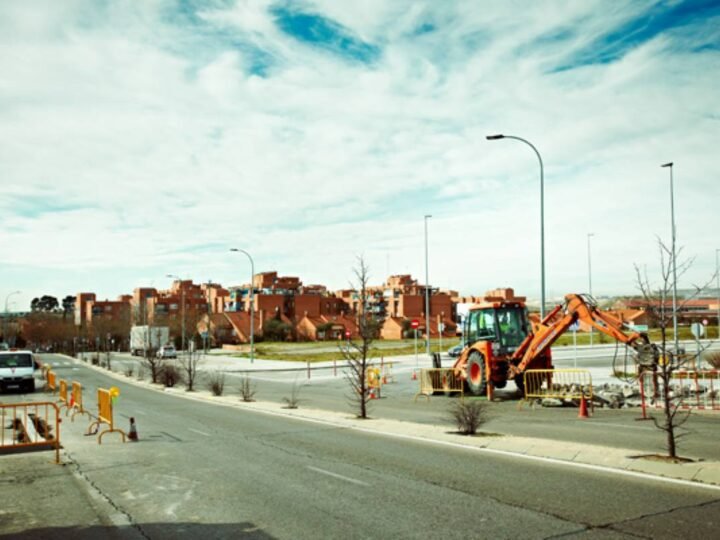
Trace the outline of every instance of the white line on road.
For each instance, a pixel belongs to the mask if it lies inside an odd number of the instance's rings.
[[[210,436],[210,434],[202,431],[191,428],[188,428],[188,430],[208,437]]]
[[[347,482],[353,483],[359,485],[368,486],[371,484],[355,479],[351,478],[335,473],[321,469],[311,466],[307,466],[307,468],[313,471],[333,477]]]
[[[592,424],[597,425],[609,426],[615,428],[623,428],[637,430],[645,430],[654,431],[658,429],[654,427],[645,427],[637,425],[635,426],[629,426],[625,425],[593,421]]]

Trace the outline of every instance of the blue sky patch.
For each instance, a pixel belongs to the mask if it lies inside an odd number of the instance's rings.
[[[58,200],[55,194],[48,194],[48,196],[10,196],[10,206],[14,214],[25,218],[37,218],[46,214],[65,212],[70,212],[87,208],[86,205],[67,203]]]
[[[344,58],[368,64],[375,62],[379,57],[381,52],[379,47],[365,42],[355,35],[348,29],[333,21],[320,15],[295,11],[285,7],[275,7],[271,11],[279,28],[288,35],[306,44],[326,50]]]
[[[562,71],[586,65],[611,63],[621,58],[629,52],[641,45],[668,31],[704,22],[709,18],[720,15],[720,4],[715,0],[689,0],[683,2],[672,4],[668,2],[662,2],[653,6],[644,14],[629,20],[614,30],[602,36],[577,53],[565,64],[558,67],[554,71]]]

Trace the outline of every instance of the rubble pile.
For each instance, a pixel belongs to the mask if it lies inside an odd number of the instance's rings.
[[[595,407],[616,409],[642,407],[642,401],[639,384],[610,384],[606,383],[593,388],[593,396],[592,401]],[[673,384],[670,388],[670,396],[674,401],[678,398],[683,401],[691,402],[698,399],[711,401],[720,399],[720,391],[716,389],[712,390],[702,385],[696,387],[685,384]],[[562,399],[549,397],[540,400],[540,404],[544,407],[578,406],[578,400],[566,398]],[[564,388],[554,385],[553,393],[559,394],[565,393],[578,395],[580,388],[574,385],[568,388]],[[654,396],[646,391],[646,405],[653,406],[663,398],[659,395]]]

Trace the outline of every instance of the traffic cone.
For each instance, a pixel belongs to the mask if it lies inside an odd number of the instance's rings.
[[[139,439],[135,423],[135,421],[134,417],[130,417],[130,427],[128,435],[128,439],[135,442],[139,441]]]
[[[581,398],[580,402],[579,413],[578,418],[580,418],[584,419],[589,418],[586,399],[585,400],[584,394]]]
[[[413,380],[417,380],[417,374],[415,370],[414,372],[413,370],[411,379]]]

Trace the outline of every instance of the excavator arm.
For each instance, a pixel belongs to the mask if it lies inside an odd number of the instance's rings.
[[[536,359],[546,353],[553,343],[576,322],[583,322],[593,327],[599,331],[632,348],[638,353],[639,362],[644,364],[657,362],[658,357],[657,348],[649,340],[645,333],[633,332],[627,335],[623,330],[623,322],[608,313],[600,311],[592,299],[588,296],[576,294],[567,294],[563,305],[558,306],[541,321],[533,333],[529,335],[512,355],[509,369],[512,376],[520,375]]]

